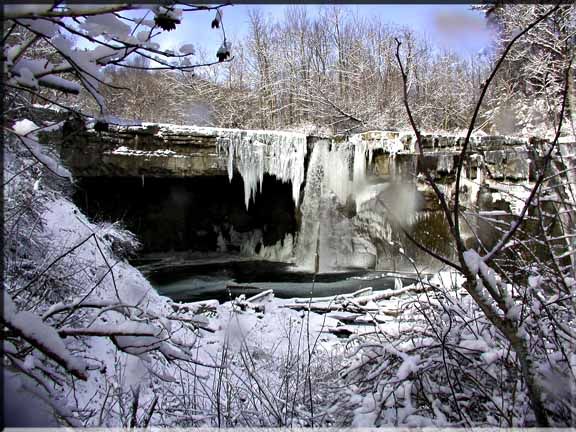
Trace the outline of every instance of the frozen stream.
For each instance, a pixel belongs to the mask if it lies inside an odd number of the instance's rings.
[[[147,276],[159,293],[177,301],[187,302],[214,299],[224,302],[243,294],[249,297],[265,290],[272,289],[278,298],[298,298],[321,297],[350,293],[371,286],[375,291],[392,289],[396,287],[398,274],[378,271],[355,270],[317,274],[313,285],[314,273],[299,271],[289,264],[258,260],[241,260],[210,263],[199,263],[180,264],[176,266],[167,266],[148,271]],[[401,275],[403,284],[411,283],[415,280],[409,275]]]

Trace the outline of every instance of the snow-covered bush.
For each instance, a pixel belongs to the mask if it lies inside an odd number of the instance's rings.
[[[217,340],[216,349],[213,353],[213,361],[228,366],[213,373],[212,382],[196,388],[195,395],[201,402],[197,404],[197,409],[204,413],[204,417],[184,424],[188,426],[208,425],[214,427],[293,427],[328,426],[334,423],[335,415],[331,414],[329,409],[334,403],[334,390],[338,385],[338,375],[343,359],[343,352],[333,336],[329,337],[322,335],[326,318],[314,313],[301,313],[283,307],[270,293],[258,300],[245,301],[242,297],[221,306],[218,311],[219,329],[207,339]]]
[[[430,423],[432,415],[438,422],[464,425],[493,424],[512,426],[567,426],[573,424],[574,401],[554,383],[563,383],[574,389],[574,302],[576,274],[574,240],[575,235],[574,156],[575,136],[560,139],[573,83],[571,76],[573,54],[569,49],[562,65],[560,90],[554,101],[556,124],[550,141],[533,140],[533,182],[527,186],[521,209],[509,215],[512,222],[488,221],[499,235],[494,245],[484,244],[475,232],[478,244],[475,249],[468,249],[462,235],[464,223],[474,230],[469,218],[476,209],[465,209],[462,200],[462,171],[479,110],[497,73],[516,43],[533,30],[551,21],[560,10],[560,5],[547,7],[511,36],[484,83],[460,151],[453,198],[444,195],[427,168],[423,167],[423,177],[434,191],[450,229],[450,238],[456,249],[456,260],[428,251],[447,266],[459,272],[464,278],[461,286],[472,300],[469,304],[444,292],[439,299],[438,320],[432,312],[434,304],[428,299],[423,303],[427,310],[418,312],[426,324],[423,331],[417,332],[416,340],[400,338],[403,349],[390,344],[380,344],[372,358],[385,361],[395,372],[391,375],[368,364],[367,379],[373,386],[371,399],[361,398],[364,409],[373,413],[370,423]],[[400,54],[402,43],[397,39],[397,59],[404,82],[404,103],[421,150],[421,135],[408,101],[408,76]],[[476,413],[457,399],[463,391],[465,399],[473,395],[485,405]],[[483,363],[487,358],[497,360],[492,353],[506,351],[505,363],[496,363],[495,375]],[[462,339],[462,331],[479,322],[487,329],[476,329],[468,339]],[[501,414],[486,415],[490,403],[501,409]],[[453,348],[472,348],[480,357]],[[499,386],[500,394],[486,391],[494,385]],[[460,355],[466,359],[450,362],[446,360]],[[444,367],[445,380],[441,376],[442,369],[433,367],[435,363]],[[426,362],[428,354],[435,353],[432,363]],[[447,307],[457,303],[459,311]],[[439,386],[446,395],[437,394]],[[469,411],[464,416],[462,406]]]
[[[4,265],[2,326],[4,343],[3,372],[6,379],[5,395],[13,391],[17,409],[6,410],[5,426],[48,426],[60,424],[75,426],[117,426],[178,425],[176,418],[162,418],[161,409],[183,391],[178,379],[195,375],[199,359],[192,353],[207,322],[192,308],[179,307],[158,295],[148,281],[124,260],[139,247],[136,238],[117,224],[93,224],[70,202],[71,176],[53,151],[59,144],[42,142],[40,132],[60,133],[60,125],[54,115],[38,116],[50,107],[82,117],[70,95],[87,92],[99,107],[99,124],[111,121],[99,91],[104,84],[103,66],[129,67],[125,60],[137,56],[150,59],[151,67],[188,71],[197,66],[188,60],[193,53],[188,49],[179,54],[163,49],[153,40],[160,31],[173,29],[187,12],[220,8],[171,4],[149,7],[153,19],[136,18],[132,11],[148,7],[133,5],[7,4],[2,18],[4,66],[2,84],[4,98]],[[42,407],[46,412],[41,416],[31,415],[23,408]]]
[[[4,367],[12,385],[29,392],[50,406],[54,414],[65,424],[80,426],[96,425],[123,426],[149,424],[157,403],[164,403],[164,397],[176,381],[175,374],[193,374],[190,364],[197,361],[192,352],[205,321],[194,313],[172,307],[169,300],[160,297],[141,274],[115,252],[129,250],[137,243],[131,234],[113,224],[92,224],[68,199],[63,191],[46,179],[54,175],[45,167],[35,163],[31,156],[17,151],[17,138],[11,137],[5,147],[4,268]],[[136,420],[124,415],[123,409],[127,409]]]
[[[404,301],[397,329],[381,328],[372,336],[361,340],[358,351],[344,375],[347,384],[339,404],[341,410],[349,412],[348,424],[355,426],[395,426],[476,427],[480,426],[515,427],[536,424],[518,359],[507,338],[492,325],[478,305],[462,287],[462,277],[450,278],[440,273],[430,281],[421,281],[428,288],[416,298]],[[531,278],[529,286],[502,287],[514,293],[513,299],[521,300],[511,310],[515,320],[521,322],[520,330],[528,342],[532,361],[537,365],[538,380],[542,383],[544,403],[553,426],[570,426],[575,413],[572,391],[576,383],[573,371],[574,314],[569,301],[560,301],[555,293],[543,294],[541,278]]]

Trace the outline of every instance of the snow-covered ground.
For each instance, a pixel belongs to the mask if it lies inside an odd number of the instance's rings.
[[[30,303],[35,297],[22,292],[18,279],[9,277],[5,282],[5,321],[29,342],[6,339],[4,347],[12,363],[5,371],[9,388],[19,405],[48,407],[45,413],[21,419],[15,424],[39,426],[55,424],[48,411],[58,411],[66,424],[112,426],[129,425],[133,404],[137,399],[136,424],[152,424],[164,426],[310,425],[313,406],[319,412],[332,404],[338,382],[337,372],[346,364],[347,340],[336,337],[374,332],[375,327],[391,330],[397,327],[396,319],[401,303],[410,297],[410,287],[373,293],[370,289],[357,293],[318,299],[277,299],[270,293],[259,294],[257,298],[220,304],[216,302],[176,303],[158,294],[140,272],[113,254],[113,243],[125,240],[113,225],[94,225],[67,199],[60,197],[48,201],[42,214],[43,226],[42,239],[47,242],[43,266],[47,275],[54,269],[72,290],[35,306]],[[329,424],[333,415],[325,412],[317,423]],[[313,385],[313,404],[309,406],[309,385]],[[35,348],[23,354],[28,343]],[[66,378],[66,370],[77,378]]]
[[[35,163],[30,154],[42,162],[51,158],[35,141],[33,123],[17,123],[14,133],[26,140],[12,139],[5,148],[4,221],[4,377],[8,426],[46,426],[61,424],[76,426],[218,426],[518,426],[535,424],[534,410],[518,355],[529,353],[541,396],[554,425],[565,425],[573,412],[568,385],[574,384],[574,314],[569,306],[576,284],[572,277],[557,281],[533,265],[525,268],[528,284],[506,280],[496,273],[476,251],[466,251],[465,264],[478,279],[475,288],[465,291],[461,274],[441,272],[405,286],[398,281],[392,289],[376,291],[367,286],[357,292],[319,298],[277,299],[270,290],[222,304],[212,301],[177,303],[158,294],[146,278],[125,259],[138,241],[117,224],[91,222],[68,200],[58,179]],[[493,324],[500,319],[512,327],[512,336],[506,335]],[[503,298],[498,310],[490,298],[496,292]],[[511,349],[510,338],[516,338],[525,350]],[[46,165],[67,178],[54,160]],[[487,317],[487,312],[494,310],[499,318]]]

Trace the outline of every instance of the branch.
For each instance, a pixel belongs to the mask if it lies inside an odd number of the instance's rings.
[[[569,72],[575,56],[572,56],[565,71],[565,83],[563,92],[562,103],[559,122],[556,131],[555,137],[551,145],[544,158],[542,170],[530,194],[525,203],[520,215],[511,228],[498,243],[482,260],[486,263],[490,262],[504,247],[513,236],[524,220],[531,203],[546,177],[546,170],[552,157],[552,154],[557,145],[563,123],[564,115],[568,96],[569,82]]]
[[[483,84],[480,96],[476,104],[472,118],[459,156],[456,176],[455,197],[453,212],[454,220],[455,235],[460,237],[459,216],[460,183],[463,164],[470,140],[479,111],[486,93],[496,74],[515,42],[546,18],[559,9],[560,4],[557,5],[539,18],[519,33],[510,41],[487,79]]]
[[[15,19],[47,17],[60,18],[70,18],[77,17],[94,16],[103,14],[137,9],[133,4],[124,4],[122,5],[115,5],[111,6],[107,5],[98,6],[94,6],[95,9],[79,11],[76,12],[67,8],[62,8],[62,10],[49,10],[41,12],[33,11],[22,13],[11,12],[11,8],[7,7],[5,10],[4,19]]]
[[[419,153],[418,157],[420,162],[423,162],[424,156],[421,134],[413,117],[411,109],[408,102],[407,75],[404,69],[400,55],[401,42],[396,37],[395,39],[397,44],[396,51],[396,58],[401,72],[403,88],[403,102],[408,115],[411,126],[416,136],[417,144]],[[427,181],[433,189],[439,201],[446,218],[460,256],[463,250],[463,246],[460,237],[458,236],[453,223],[451,213],[443,193],[441,192],[425,164],[421,163],[420,166],[421,166]]]

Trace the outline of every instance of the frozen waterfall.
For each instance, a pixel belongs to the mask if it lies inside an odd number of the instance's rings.
[[[346,141],[320,140],[312,148],[306,179],[303,200],[301,206],[301,224],[294,250],[295,263],[300,267],[309,270],[315,270],[317,261],[319,272],[331,271],[348,267],[376,268],[378,261],[378,244],[382,240],[376,236],[386,233],[388,242],[391,237],[391,228],[384,209],[378,200],[385,199],[397,211],[401,210],[402,222],[410,221],[416,207],[415,195],[404,189],[400,193],[390,194],[389,183],[369,184],[366,175],[367,164],[371,162],[373,152],[379,148],[390,154],[394,154],[401,148],[397,141],[384,138],[377,140],[365,140],[359,135],[354,135]],[[396,187],[395,192],[401,191]]]
[[[377,268],[382,257],[395,254],[388,245],[395,247],[393,241],[394,231],[386,214],[388,206],[403,223],[412,223],[416,208],[415,194],[412,189],[392,183],[370,184],[367,179],[367,167],[377,149],[393,157],[404,148],[399,138],[392,138],[382,135],[378,138],[354,135],[345,140],[325,139],[317,138],[311,147],[307,169],[305,173],[305,160],[307,153],[307,141],[305,135],[294,133],[232,130],[223,132],[218,138],[218,147],[220,154],[227,157],[227,170],[231,181],[235,168],[243,178],[246,209],[262,188],[264,174],[270,174],[285,182],[290,181],[292,185],[292,197],[301,217],[298,233],[293,237],[289,234],[278,244],[265,247],[260,250],[259,255],[270,259],[292,260],[300,269],[323,272],[352,267]],[[300,204],[300,188],[305,182],[303,199]]]
[[[235,167],[242,177],[244,184],[244,197],[247,210],[251,199],[255,201],[257,192],[262,190],[262,186],[264,174],[273,175],[284,182],[291,181],[293,200],[297,207],[299,203],[301,186],[304,179],[304,162],[307,150],[306,138],[305,134],[286,132],[247,130],[223,130],[218,137],[218,152],[227,156],[227,168],[229,179],[232,180]]]

